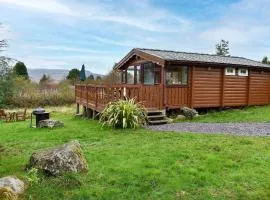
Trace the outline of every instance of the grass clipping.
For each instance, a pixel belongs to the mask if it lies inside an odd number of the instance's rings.
[[[12,189],[9,187],[3,187],[1,188],[0,189],[0,200],[15,200],[19,197],[17,195],[13,193]]]

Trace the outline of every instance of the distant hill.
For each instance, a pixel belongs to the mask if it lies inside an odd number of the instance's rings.
[[[58,82],[64,79],[68,74],[69,70],[63,69],[30,69],[29,67],[28,72],[29,76],[32,81],[39,82],[39,81],[44,74],[49,75],[50,75],[51,78]],[[100,76],[102,77],[104,75],[98,74],[96,74],[89,71],[86,71],[86,77],[90,76],[92,74],[96,79],[96,76]]]

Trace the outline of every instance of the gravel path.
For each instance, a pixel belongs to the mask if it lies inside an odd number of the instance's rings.
[[[171,124],[159,125],[153,126],[149,126],[149,128],[155,131],[166,131],[185,132],[201,133],[216,134],[232,134],[236,135],[255,136],[270,136],[270,123],[173,123]]]

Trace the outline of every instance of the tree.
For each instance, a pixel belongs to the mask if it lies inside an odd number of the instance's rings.
[[[3,49],[7,47],[7,41],[1,38],[0,39],[0,51],[1,51],[5,50]],[[0,22],[0,30],[2,26]]]
[[[74,86],[75,82],[79,80],[80,76],[80,71],[78,69],[74,68],[75,69],[71,69],[68,74],[66,78],[67,79],[71,81]]]
[[[88,78],[88,80],[95,80],[94,75],[92,73]]]
[[[86,80],[85,67],[83,63],[80,73],[80,79],[81,81],[85,81]]]
[[[45,74],[43,74],[43,75],[39,82],[39,85],[43,88],[47,83],[48,82],[50,81],[50,76]]]
[[[111,70],[108,74],[103,77],[103,82],[105,82],[107,84],[117,84],[121,83],[121,73],[115,70]]]
[[[229,53],[229,41],[226,41],[222,39],[216,46],[216,54],[222,56],[230,56]]]
[[[1,62],[0,65],[0,107],[3,107],[9,104],[10,100],[12,97],[14,93],[14,83],[13,78],[12,71],[10,67],[7,62]]]
[[[96,79],[97,81],[101,81],[102,80],[101,76],[97,76]]]
[[[26,79],[29,79],[29,77],[27,69],[24,63],[19,61],[20,62],[17,62],[13,69],[13,70],[15,74],[15,75],[23,77]]]
[[[267,56],[265,56],[262,61],[262,63],[266,64],[270,64],[270,61]]]

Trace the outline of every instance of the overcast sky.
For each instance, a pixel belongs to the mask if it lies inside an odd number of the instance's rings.
[[[221,39],[230,40],[230,54],[236,56],[241,56],[257,60],[261,60],[263,56],[270,55],[270,0],[241,0],[237,1],[227,0],[126,0],[0,0],[0,22],[2,26],[0,33],[0,38],[7,38],[10,46],[4,54],[22,61],[30,68],[56,68],[69,69],[75,67],[79,68],[84,63],[88,70],[97,73],[106,73],[112,68],[113,64],[119,60],[134,47],[142,47],[205,53],[215,53],[215,44]]]

